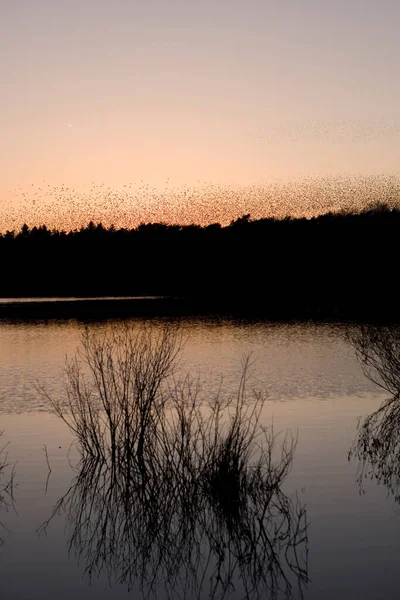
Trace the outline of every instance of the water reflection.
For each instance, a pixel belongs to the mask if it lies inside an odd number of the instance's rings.
[[[242,322],[225,319],[192,319],[182,319],[181,326],[188,339],[184,352],[182,370],[205,379],[205,385],[211,395],[219,387],[221,372],[224,377],[224,388],[235,394],[237,378],[240,374],[242,354],[252,353],[255,359],[252,371],[252,382],[255,388],[267,391],[272,402],[294,400],[322,399],[369,394],[375,392],[372,384],[360,374],[353,350],[344,340],[344,327],[335,324]],[[75,354],[84,325],[76,321],[22,322],[2,322],[0,326],[0,414],[22,414],[48,411],[48,406],[35,391],[36,381],[44,381],[53,396],[61,395],[63,391],[63,373],[65,356]],[[89,325],[93,329],[104,329],[107,325],[101,323]],[[155,329],[159,328],[161,321],[151,320]],[[139,326],[142,320],[128,321]]]
[[[400,502],[400,329],[396,326],[376,326],[371,325],[361,327],[355,332],[353,331],[350,338],[355,348],[357,356],[367,377],[391,395],[382,404],[380,408],[360,422],[358,435],[349,453],[349,458],[355,455],[360,461],[360,470],[358,480],[362,490],[364,478],[376,479],[380,483],[384,484],[390,493]]]
[[[67,361],[65,397],[53,398],[41,388],[57,416],[63,420],[74,434],[80,455],[78,474],[70,489],[58,502],[55,511],[66,510],[70,531],[69,547],[84,564],[89,578],[105,571],[109,579],[140,590],[144,597],[158,596],[160,591],[172,598],[224,598],[232,592],[246,598],[271,598],[300,596],[307,579],[307,527],[305,507],[297,500],[290,499],[281,489],[292,464],[297,441],[289,435],[278,443],[273,431],[260,424],[265,397],[254,391],[250,400],[246,391],[250,360],[245,358],[236,398],[224,397],[222,390],[206,405],[202,400],[200,383],[189,376],[176,380],[174,368],[182,346],[180,330],[167,324],[158,332],[144,325],[140,330],[121,324],[103,333],[86,330],[75,359]]]
[[[66,512],[69,535],[69,548],[76,556],[89,578],[105,572],[111,583],[121,583],[140,592],[143,597],[220,598],[231,597],[232,592],[240,598],[302,598],[304,587],[308,580],[307,569],[308,538],[305,506],[296,498],[289,498],[281,489],[293,460],[295,442],[290,437],[284,440],[278,460],[271,460],[278,447],[277,439],[271,432],[266,450],[270,457],[268,469],[244,469],[239,478],[232,476],[224,477],[195,472],[183,464],[173,469],[155,462],[153,471],[142,475],[114,461],[101,461],[87,457],[82,459],[78,473],[69,490],[59,501],[49,521],[42,526],[45,530],[57,512]]]
[[[1,513],[9,510],[14,507],[14,489],[15,467],[11,466],[11,471],[6,477],[6,471],[9,466],[7,453],[6,450],[7,444],[3,445],[1,443],[1,439],[3,432],[0,432],[0,547],[3,545],[4,541],[2,537],[2,530],[6,529],[1,520]]]

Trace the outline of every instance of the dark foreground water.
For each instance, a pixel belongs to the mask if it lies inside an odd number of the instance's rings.
[[[276,432],[290,430],[298,439],[293,465],[283,485],[283,491],[295,516],[297,506],[305,509],[307,529],[297,548],[303,569],[301,575],[284,560],[288,545],[284,538],[274,546],[275,574],[267,587],[256,589],[257,577],[253,586],[237,570],[224,597],[294,598],[319,599],[398,599],[398,567],[400,555],[400,524],[399,505],[384,485],[378,485],[376,479],[366,479],[361,489],[357,481],[360,465],[356,459],[348,460],[348,452],[356,436],[358,419],[377,410],[385,397],[384,393],[365,378],[342,326],[319,324],[274,324],[211,319],[188,320],[181,323],[186,342],[179,367],[181,373],[189,372],[203,381],[202,398],[211,400],[221,384],[225,393],[235,394],[240,376],[243,355],[252,354],[250,386],[268,394],[261,420],[266,427],[273,423]],[[13,500],[5,495],[1,510],[0,597],[25,600],[63,598],[140,598],[146,591],[158,597],[207,598],[210,594],[209,579],[214,567],[205,563],[203,553],[210,531],[192,545],[200,568],[196,578],[191,576],[191,587],[185,589],[181,570],[172,588],[161,568],[157,573],[152,590],[141,588],[140,574],[153,558],[145,555],[129,559],[134,549],[124,552],[131,531],[141,532],[139,521],[124,531],[115,506],[103,494],[90,499],[90,493],[57,513],[44,531],[41,527],[51,516],[56,503],[68,490],[77,474],[73,469],[77,459],[72,437],[66,426],[50,412],[45,400],[36,390],[36,382],[44,383],[53,398],[63,394],[63,369],[65,356],[75,354],[84,325],[72,320],[28,323],[3,321],[0,325],[0,429],[4,431],[2,441],[7,444],[8,462],[15,465]],[[104,530],[102,539],[84,524],[102,514],[105,507],[107,518],[100,523]],[[283,591],[278,582],[280,565],[291,586]],[[214,597],[223,598],[222,588],[216,586]],[[265,557],[261,568],[267,573],[270,565]],[[279,538],[271,525],[271,540]],[[160,321],[152,321],[152,327],[160,327]],[[95,328],[105,328],[105,324],[91,324]],[[5,482],[9,472],[7,468],[2,477]]]

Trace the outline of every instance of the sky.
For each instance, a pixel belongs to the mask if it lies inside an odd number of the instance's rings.
[[[250,211],[255,216],[316,211],[357,198],[358,203],[399,194],[400,118],[400,2],[396,0],[201,0],[4,0],[0,0],[0,115],[1,137],[0,160],[0,229],[18,227],[21,221],[77,226],[91,218],[121,224],[147,220],[225,221]]]

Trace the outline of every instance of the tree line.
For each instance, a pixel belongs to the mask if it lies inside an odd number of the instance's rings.
[[[247,213],[226,226],[216,223],[205,226],[152,223],[142,224],[132,229],[109,227],[91,222],[81,229],[67,232],[42,226],[29,228],[25,223],[18,232],[8,231],[0,235],[0,251],[1,265],[0,296],[91,296],[166,295],[183,297],[195,304],[213,311],[235,310],[293,317],[316,313],[359,317],[375,314],[398,314],[398,304],[395,280],[399,262],[400,209],[377,205],[358,213],[330,213],[311,218],[253,219]]]

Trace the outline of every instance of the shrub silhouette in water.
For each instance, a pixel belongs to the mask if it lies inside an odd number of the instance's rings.
[[[156,596],[160,588],[170,598],[224,598],[234,590],[247,598],[300,597],[307,582],[307,525],[305,508],[297,498],[289,498],[281,489],[293,461],[297,441],[287,434],[282,440],[260,422],[264,398],[259,393],[248,399],[246,393],[248,360],[244,364],[237,397],[225,400],[220,392],[210,403],[201,398],[201,386],[189,377],[177,381],[174,376],[174,367],[182,344],[178,329],[164,329],[155,332],[147,328],[136,331],[123,327],[100,337],[86,331],[79,356],[67,365],[67,401],[51,401],[54,410],[75,433],[80,451],[78,474],[65,496],[60,499],[44,529],[60,510],[66,511],[70,529],[69,546],[82,562],[89,576],[106,571],[110,579],[140,590],[143,596]]]
[[[370,325],[360,327],[350,334],[350,340],[353,344],[365,374],[368,378],[390,394],[379,409],[364,419],[359,425],[359,433],[349,453],[349,459],[355,455],[360,461],[360,467],[359,482],[361,486],[365,478],[374,478],[383,483],[399,502],[400,500],[400,331],[399,326],[385,326]]]
[[[13,496],[14,488],[15,466],[11,467],[7,461],[7,454],[5,450],[8,444],[2,446],[0,440],[0,511],[8,511],[11,506],[13,506],[14,500],[14,494]],[[8,467],[10,467],[11,471],[4,482],[4,475]],[[3,546],[3,540],[0,535],[0,546]],[[0,519],[0,531],[4,526]],[[0,439],[3,434],[0,430]]]
[[[96,333],[87,328],[82,337],[82,344],[75,357],[66,361],[66,398],[52,399],[42,385],[41,390],[50,402],[54,412],[63,419],[76,436],[78,443],[86,455],[106,460],[110,458],[121,461],[135,460],[143,464],[146,452],[151,452],[151,446],[157,439],[159,421],[164,409],[166,398],[161,386],[173,372],[174,362],[180,350],[180,340],[176,328],[164,328],[155,332],[145,325],[136,330],[128,326],[113,326],[105,333]]]

